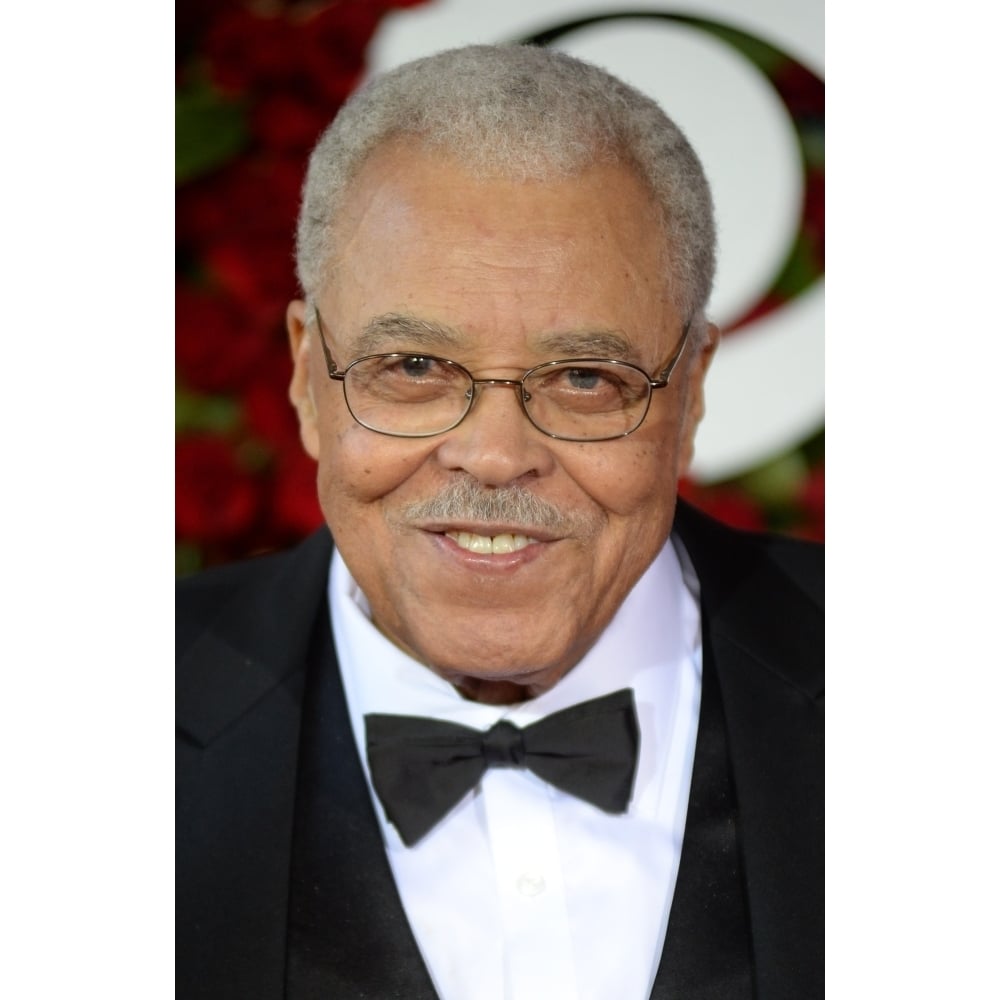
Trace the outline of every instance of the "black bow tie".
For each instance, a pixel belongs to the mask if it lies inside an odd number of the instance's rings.
[[[488,767],[526,767],[552,785],[611,813],[624,813],[630,799],[637,761],[638,731],[633,692],[627,688],[571,707],[521,729],[503,719],[486,732],[439,720],[407,716],[375,714],[366,715],[367,752],[373,784],[389,818],[407,846],[412,846],[477,784]]]

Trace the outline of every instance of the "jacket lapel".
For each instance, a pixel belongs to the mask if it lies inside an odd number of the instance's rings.
[[[680,866],[671,906],[663,951],[651,995],[652,1000],[753,1000],[752,956],[735,801],[719,684],[710,646],[704,646],[701,701],[695,755]]]
[[[404,911],[387,857],[353,736],[332,639],[328,610],[324,607],[311,651],[304,705],[292,856],[288,932],[287,1000],[360,1000],[372,997],[406,1000],[435,1000],[436,995]]]

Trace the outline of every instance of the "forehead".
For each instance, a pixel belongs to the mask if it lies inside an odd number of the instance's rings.
[[[334,332],[340,345],[377,351],[401,331],[437,340],[441,347],[516,347],[530,354],[550,354],[588,339],[602,356],[646,355],[676,336],[680,324],[668,293],[664,241],[656,207],[641,180],[625,167],[602,163],[574,176],[541,181],[472,176],[452,155],[407,151],[397,144],[378,151],[361,171],[348,192],[334,230],[335,254],[320,301],[324,316],[335,313]]]

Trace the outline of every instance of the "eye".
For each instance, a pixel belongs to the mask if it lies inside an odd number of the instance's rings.
[[[449,396],[462,395],[467,388],[468,377],[459,366],[430,356],[400,353],[375,356],[365,359],[352,371],[353,377],[352,387],[358,395],[365,394],[372,399],[411,403],[426,402]]]
[[[593,364],[570,364],[540,370],[529,380],[531,392],[564,410],[576,412],[612,412],[633,406],[646,398],[647,386],[642,376],[628,367],[597,363]]]
[[[544,382],[547,392],[569,396],[598,397],[606,399],[620,398],[627,392],[627,386],[617,371],[597,366],[567,366],[550,373]]]
[[[575,389],[592,391],[601,389],[609,384],[606,374],[602,371],[591,368],[571,368],[564,370],[565,378],[571,387]]]
[[[408,356],[396,360],[394,367],[399,373],[414,378],[425,378],[432,374],[438,364],[434,359],[417,356]]]
[[[453,368],[448,363],[432,357],[419,355],[395,354],[371,359],[369,363],[372,374],[383,381],[406,382],[423,382],[448,381],[454,376]]]

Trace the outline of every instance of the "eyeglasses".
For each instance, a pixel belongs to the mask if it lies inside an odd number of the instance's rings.
[[[340,371],[329,350],[318,308],[316,314],[329,377],[343,383],[346,404],[354,420],[371,431],[389,436],[423,438],[445,433],[459,425],[473,408],[480,386],[500,386],[515,389],[523,412],[534,427],[553,439],[576,442],[608,441],[634,433],[648,413],[653,390],[666,387],[686,345],[691,323],[686,323],[677,350],[655,380],[634,364],[617,360],[586,358],[551,361],[527,370],[520,379],[478,379],[457,362],[418,352],[397,352],[359,357]]]

